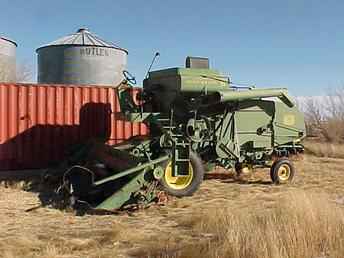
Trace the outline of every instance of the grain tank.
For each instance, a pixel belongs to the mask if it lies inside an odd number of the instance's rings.
[[[117,86],[123,79],[122,71],[126,68],[127,58],[128,51],[112,43],[105,41],[85,28],[81,28],[76,33],[66,36],[39,48],[36,51],[38,55],[38,82],[52,84],[80,84],[113,86]]]
[[[3,37],[0,36],[0,82],[14,82],[16,79],[16,50],[17,44],[13,41],[7,38]]]

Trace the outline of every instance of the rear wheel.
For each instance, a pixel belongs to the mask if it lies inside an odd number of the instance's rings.
[[[291,182],[294,176],[295,172],[295,168],[293,164],[289,159],[285,158],[275,161],[273,164],[270,171],[270,176],[274,184],[281,184]]]
[[[172,176],[172,162],[171,160],[165,163],[164,168],[164,174],[161,180],[160,180],[164,190],[168,193],[177,197],[188,196],[192,195],[196,191],[197,191],[199,187],[203,180],[204,174],[204,170],[202,162],[200,158],[194,153],[190,153],[189,171],[188,175],[178,176]]]

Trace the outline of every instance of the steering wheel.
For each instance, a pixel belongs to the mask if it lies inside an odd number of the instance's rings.
[[[122,72],[126,80],[132,84],[136,84],[137,82],[136,83],[136,78],[129,72],[127,70],[123,70],[123,72]]]

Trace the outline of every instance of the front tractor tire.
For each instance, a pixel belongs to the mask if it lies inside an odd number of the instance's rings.
[[[164,169],[164,174],[160,181],[164,191],[171,195],[178,197],[190,196],[197,191],[204,178],[204,168],[201,160],[196,154],[191,152],[190,154],[189,173],[187,176],[172,176],[172,161],[170,160],[165,163],[163,167]]]
[[[276,160],[273,164],[270,170],[270,176],[274,184],[284,184],[288,183],[292,181],[295,174],[295,168],[293,164],[290,160],[286,158],[281,158],[283,159]]]

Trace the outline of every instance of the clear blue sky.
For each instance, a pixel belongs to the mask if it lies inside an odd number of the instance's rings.
[[[288,87],[293,95],[319,95],[328,87],[337,87],[344,84],[344,1],[297,0],[225,1],[198,1],[126,0],[69,1],[65,0],[46,1],[40,0],[21,1],[17,0],[0,0],[1,5],[0,26],[0,33],[17,41],[19,46],[17,50],[18,59],[28,61],[36,68],[36,48],[43,44],[48,43],[62,36],[72,33],[82,26],[86,26],[93,32],[105,39],[116,43],[129,51],[128,68],[141,81],[155,51],[159,51],[162,55],[154,68],[183,66],[186,55],[205,56],[211,58],[211,65],[224,73],[230,73],[234,82],[254,84],[258,86],[281,86]]]

